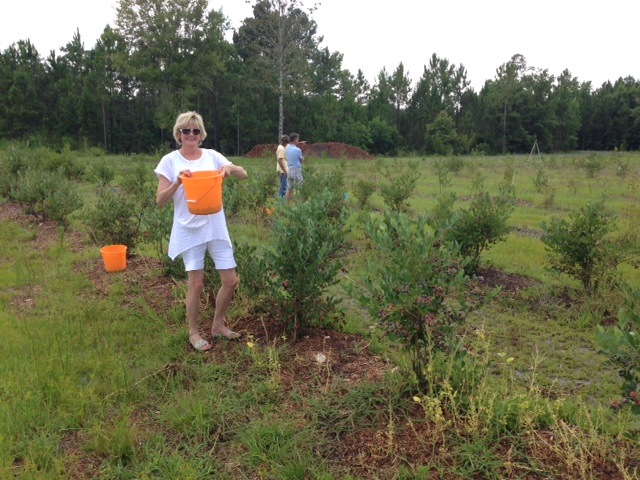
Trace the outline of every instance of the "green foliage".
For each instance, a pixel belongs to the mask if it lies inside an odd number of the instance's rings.
[[[27,170],[29,165],[27,150],[13,145],[10,148],[2,150],[0,161],[0,196],[10,196],[17,185],[19,179],[19,175]]]
[[[357,200],[357,204],[360,209],[364,209],[367,205],[368,201],[372,194],[376,191],[377,187],[377,181],[369,177],[365,178],[360,178],[356,180],[352,187],[354,196]]]
[[[620,376],[623,380],[622,388],[623,402],[630,404],[634,413],[640,414],[640,290],[633,291],[628,285],[625,289],[625,303],[618,313],[617,325],[608,328],[598,325],[597,340],[603,354],[609,362],[617,368]],[[621,403],[615,402],[613,406],[620,407]]]
[[[584,161],[582,165],[586,172],[588,178],[594,178],[604,167],[602,160],[598,154],[593,153],[588,156]]]
[[[157,258],[161,261],[164,275],[182,278],[184,274],[183,264],[181,260],[173,261],[167,256],[167,248],[172,228],[174,208],[173,201],[161,208],[155,204],[155,189],[151,186],[147,186],[147,193],[148,203],[141,220],[141,225],[142,235],[145,241],[149,242],[153,245]]]
[[[447,166],[446,161],[436,160],[434,163],[434,169],[438,178],[438,182],[440,187],[440,191],[447,187],[451,186],[452,184],[449,168]],[[448,158],[454,158],[453,156]]]
[[[513,186],[515,182],[516,168],[515,161],[513,157],[507,157],[503,162],[504,166],[504,170],[503,177],[501,184],[504,188],[509,188]]]
[[[616,147],[614,152],[613,157],[615,169],[615,174],[620,178],[625,178],[629,172],[630,168],[630,165],[628,161],[623,159],[620,153]]]
[[[485,189],[485,184],[486,176],[483,170],[481,163],[478,161],[467,163],[467,168],[471,177],[471,189],[474,194],[482,193]]]
[[[369,123],[369,129],[371,137],[371,144],[369,149],[373,154],[384,155],[391,155],[398,146],[399,134],[396,127],[390,125],[382,119],[378,117],[374,117]]]
[[[446,111],[442,111],[437,116],[433,122],[427,125],[426,129],[425,144],[427,153],[432,154],[447,156],[455,153],[459,153],[460,149],[459,147],[460,143],[453,119]]]
[[[268,205],[269,200],[275,197],[278,184],[277,184],[275,172],[263,168],[252,173],[247,181],[238,181],[232,177],[229,177],[224,180],[223,191],[223,203],[226,216],[232,216],[238,214],[242,211],[253,212],[261,210],[264,206]]]
[[[35,215],[42,219],[50,219],[62,224],[66,224],[68,215],[80,208],[82,203],[75,184],[68,180],[60,173],[34,169],[29,169],[23,174],[19,175],[19,180],[10,196],[23,205],[27,213]]]
[[[387,207],[396,212],[400,212],[406,209],[409,199],[413,194],[416,188],[417,182],[420,176],[418,170],[416,162],[412,162],[403,165],[397,162],[393,168],[386,168],[383,172],[383,176],[386,180],[383,181],[380,188],[380,193]]]
[[[44,153],[41,159],[40,165],[42,169],[51,172],[59,172],[66,178],[72,180],[79,180],[83,178],[85,174],[85,166],[77,159],[77,152],[72,151],[69,145],[65,145],[60,153],[49,151],[48,154]]]
[[[533,180],[534,186],[537,192],[540,193],[541,191],[549,186],[549,182],[548,177],[545,172],[543,168],[539,168],[537,172],[536,176]]]
[[[330,207],[334,194],[328,190],[303,202],[297,202],[277,209],[271,234],[272,238],[271,248],[266,251],[264,257],[276,285],[281,286],[273,294],[278,304],[282,317],[293,331],[294,341],[300,333],[299,330],[314,325],[322,325],[337,317],[336,307],[341,301],[336,297],[327,293],[328,288],[338,282],[338,274],[343,266],[338,254],[344,243],[347,231],[346,226],[347,216],[345,210],[337,217],[330,215]]]
[[[115,179],[116,173],[115,169],[110,165],[104,157],[94,160],[88,168],[88,178],[93,181],[94,181],[102,188],[110,184]]]
[[[444,241],[455,242],[459,247],[459,255],[470,260],[464,267],[468,274],[476,274],[480,266],[481,253],[491,245],[503,240],[511,229],[507,223],[513,211],[515,203],[515,196],[512,188],[501,187],[499,196],[493,197],[483,191],[474,196],[469,207],[454,212],[453,207],[455,196],[446,196],[440,199],[436,207],[430,216],[429,223],[435,229],[441,229]]]
[[[456,174],[460,172],[464,168],[465,164],[464,159],[458,156],[450,156],[445,159],[445,165],[447,170],[451,173]]]
[[[156,182],[153,182],[153,192],[149,192],[149,186],[155,178],[149,171],[148,167],[143,161],[137,160],[139,161],[133,161],[130,168],[125,169],[122,174],[122,178],[120,184],[125,194],[129,195],[136,199],[141,204],[147,203],[150,198],[155,198]],[[153,193],[153,197],[149,194]]]
[[[139,242],[141,219],[136,208],[136,203],[133,198],[111,188],[100,191],[97,203],[86,215],[85,223],[95,244],[99,245],[118,244],[128,245],[130,251]]]
[[[245,241],[239,241],[234,248],[234,256],[238,265],[237,269],[240,280],[238,289],[238,293],[249,306],[259,312],[270,312],[277,308],[277,303],[274,299],[273,292],[281,288],[274,276],[270,274],[271,267],[266,261],[263,254],[259,252],[257,247]]]
[[[2,334],[0,425],[0,477],[62,478],[71,471],[107,478],[354,478],[371,473],[386,478],[502,478],[509,475],[574,478],[607,478],[612,475],[632,476],[638,455],[637,430],[639,420],[628,407],[614,415],[605,406],[620,387],[614,364],[603,365],[591,342],[601,311],[617,306],[617,292],[603,300],[576,302],[563,283],[552,282],[539,266],[543,245],[530,227],[546,214],[535,202],[520,202],[511,220],[520,230],[488,256],[500,271],[479,281],[483,285],[504,281],[512,289],[474,315],[452,319],[451,343],[437,343],[425,359],[423,390],[418,394],[410,358],[398,340],[399,328],[379,328],[356,300],[334,285],[325,291],[345,298],[330,321],[344,311],[351,336],[312,330],[300,346],[283,344],[273,325],[281,316],[282,281],[268,268],[263,251],[272,247],[269,230],[278,213],[268,219],[242,215],[230,224],[237,239],[247,238],[255,247],[236,246],[240,285],[228,320],[246,332],[246,342],[218,344],[209,355],[191,351],[184,321],[184,282],[153,278],[157,262],[138,264],[129,273],[87,278],[87,268],[74,268],[78,261],[100,267],[96,248],[78,250],[77,237],[57,239],[55,245],[43,238],[37,225],[12,220],[14,205],[6,204],[11,220],[0,222],[1,252],[0,322]],[[376,265],[370,281],[382,284],[405,313],[410,311],[409,295],[424,296],[422,291],[396,288],[386,275],[408,275],[401,257],[409,249],[392,221],[374,213],[380,228],[390,232],[389,248],[381,249],[363,231],[365,212],[359,212],[348,247],[335,255],[349,269],[339,282],[352,281],[356,293],[368,296],[363,281],[366,260]],[[608,206],[621,212],[620,229],[613,233],[616,242],[629,231],[637,247],[636,174],[619,183],[611,168],[599,180],[577,184],[577,196],[568,191],[565,179],[575,174],[569,157],[559,157],[562,170],[554,172],[558,211],[569,211],[578,199],[597,199],[600,187],[608,190]],[[467,200],[470,178],[464,174],[440,200],[433,212],[447,228],[456,194]],[[343,462],[332,461],[334,451],[344,452],[345,440],[371,439],[358,445],[359,456],[375,456],[383,468],[373,473],[339,455]],[[137,196],[124,183],[133,166],[130,157],[108,157],[112,166],[124,165],[115,182],[127,196]],[[481,160],[490,188],[503,181],[501,157]],[[436,179],[421,177],[419,207],[429,209],[437,191]],[[351,182],[371,176],[370,163],[351,162],[346,176]],[[538,166],[521,160],[516,181],[530,186]],[[402,469],[393,461],[411,441],[416,460]],[[87,208],[96,201],[94,185],[81,184]],[[135,251],[141,256],[149,253],[150,228],[143,222],[145,243]],[[336,166],[330,158],[311,162],[321,173]],[[421,263],[430,258],[411,254],[409,268],[427,270]],[[633,398],[638,379],[629,383],[625,402],[636,411]],[[637,289],[637,273],[627,263],[620,268]],[[529,454],[548,450],[550,437],[556,440],[550,457]],[[28,316],[30,349],[24,346],[24,321]],[[207,333],[211,312],[207,307],[200,326]],[[259,315],[245,309],[248,296],[260,309]],[[388,304],[380,292],[379,307],[399,315]],[[428,275],[417,274],[411,284],[432,281]],[[638,364],[637,352],[630,351],[629,369]],[[152,210],[165,214],[170,228],[171,207]],[[591,315],[589,322],[571,322],[578,315]],[[246,159],[249,167],[260,168],[262,160]],[[320,350],[327,355],[323,364],[313,356]],[[437,230],[430,235],[436,249],[440,242]],[[160,400],[160,407],[149,409],[149,399]],[[445,241],[440,249],[455,250],[455,244]],[[457,299],[453,291],[447,306],[456,307]],[[155,420],[139,422],[139,412]],[[459,271],[465,259],[453,257]],[[289,250],[278,262],[290,262]],[[213,268],[207,256],[207,274]],[[70,441],[76,447],[60,449]]]
[[[556,190],[553,188],[546,188],[545,191],[544,199],[543,200],[543,204],[544,208],[549,209],[553,208],[555,205],[555,198]]]
[[[372,142],[371,133],[369,128],[366,124],[356,121],[348,117],[344,121],[339,123],[337,132],[338,140],[344,143],[366,150],[368,150]]]
[[[470,291],[464,271],[464,261],[460,260],[457,247],[452,243],[442,243],[436,235],[431,234],[424,219],[413,221],[403,214],[386,211],[381,222],[369,217],[365,224],[366,233],[376,246],[376,251],[367,262],[362,292],[358,296],[359,302],[381,326],[400,340],[409,353],[414,374],[421,389],[428,387],[428,368],[436,353],[443,352],[459,355],[465,355],[458,347],[458,329],[472,303],[469,295]]]
[[[242,184],[242,193],[243,203],[248,210],[258,210],[267,205],[269,199],[273,198],[276,194],[277,189],[277,185],[275,173],[270,171],[262,170],[253,174],[250,178],[248,182],[236,182]]]
[[[330,218],[338,220],[342,217],[346,206],[345,195],[346,191],[345,176],[345,163],[341,162],[338,166],[328,171],[324,170],[320,170],[310,166],[305,168],[304,173],[304,184],[300,191],[300,200],[305,201],[324,195],[328,195],[327,213]]]
[[[597,288],[599,282],[611,267],[617,263],[617,257],[614,253],[611,243],[606,238],[613,228],[613,216],[605,207],[604,200],[594,203],[589,202],[577,211],[570,214],[568,220],[556,216],[552,218],[549,224],[542,222],[543,235],[541,239],[546,246],[552,270],[571,275],[580,281],[587,292],[594,292]]]

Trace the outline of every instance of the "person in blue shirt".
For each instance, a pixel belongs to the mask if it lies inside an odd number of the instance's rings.
[[[294,191],[300,188],[303,182],[302,169],[302,164],[304,161],[304,157],[298,143],[305,143],[301,141],[298,133],[291,133],[289,136],[290,143],[286,146],[285,153],[288,168],[286,200],[290,201]]]

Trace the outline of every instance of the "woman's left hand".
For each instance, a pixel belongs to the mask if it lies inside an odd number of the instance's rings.
[[[223,179],[231,175],[237,178],[244,179],[248,178],[246,171],[241,167],[231,163],[223,166],[220,170],[223,174]]]

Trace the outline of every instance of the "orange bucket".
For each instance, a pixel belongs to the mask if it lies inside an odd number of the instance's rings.
[[[100,250],[104,263],[105,268],[107,272],[118,272],[126,269],[126,259],[127,245],[109,245],[101,248]]]
[[[180,175],[183,184],[189,212],[195,215],[205,215],[219,212],[222,208],[222,187],[224,175],[221,171],[198,171],[191,172],[191,176]]]

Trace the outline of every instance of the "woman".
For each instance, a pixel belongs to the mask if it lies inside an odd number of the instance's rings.
[[[225,326],[225,315],[237,286],[238,280],[232,246],[226,223],[224,209],[217,213],[208,215],[194,215],[189,212],[180,175],[190,176],[191,172],[221,170],[225,177],[231,175],[245,180],[248,176],[244,168],[235,165],[216,150],[199,148],[207,135],[202,118],[197,112],[185,112],[178,116],[173,129],[173,135],[180,148],[164,156],[154,171],[158,179],[156,199],[157,205],[163,207],[173,200],[174,204],[173,222],[169,243],[168,255],[173,260],[180,256],[183,260],[188,274],[188,289],[186,299],[186,311],[189,330],[189,341],[196,351],[208,351],[212,345],[200,335],[198,325],[200,313],[200,300],[203,289],[205,253],[209,253],[221,277],[221,287],[216,296],[215,311],[211,329],[212,338],[221,337],[234,340],[241,335]]]

